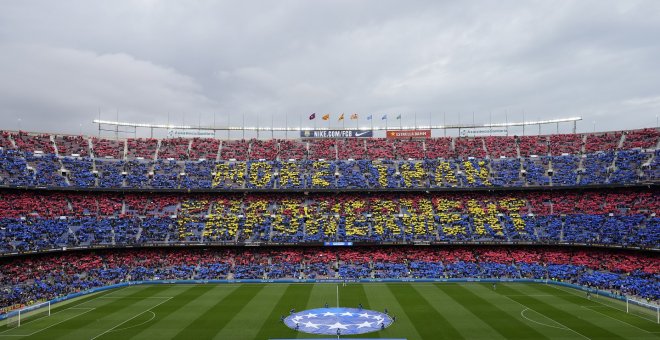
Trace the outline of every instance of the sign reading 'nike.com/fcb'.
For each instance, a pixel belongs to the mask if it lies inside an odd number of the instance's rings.
[[[373,137],[373,130],[305,130],[300,132],[301,138],[369,138]]]

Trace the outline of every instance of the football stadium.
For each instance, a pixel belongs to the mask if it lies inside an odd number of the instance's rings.
[[[301,131],[298,139],[137,138],[120,139],[7,130],[0,134],[0,228],[2,325],[0,339],[128,339],[278,339],[311,338],[432,339],[488,338],[565,339],[660,338],[660,258],[660,203],[657,192],[660,175],[660,129],[648,128],[639,130],[519,136],[433,137],[436,130],[388,130],[387,137],[375,137],[372,129],[355,138],[357,131]],[[340,132],[354,137],[335,139]]]
[[[543,340],[660,339],[660,0],[468,0],[279,0],[22,0],[0,2],[0,340],[290,340],[294,339],[339,340]]]

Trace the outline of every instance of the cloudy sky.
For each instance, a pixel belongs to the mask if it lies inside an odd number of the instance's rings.
[[[297,126],[311,114],[333,113],[332,125],[340,126],[336,119],[339,113],[358,113],[362,124],[366,116],[388,114],[390,125],[399,125],[392,118],[401,113],[403,125],[432,123],[489,122],[531,120],[583,116],[577,130],[581,131],[623,129],[656,126],[660,104],[660,1],[605,0],[555,1],[392,1],[382,0],[284,1],[165,1],[153,0],[119,1],[23,1],[0,1],[0,115],[3,129],[96,134],[95,118],[145,123],[171,123],[233,125],[256,125]]]

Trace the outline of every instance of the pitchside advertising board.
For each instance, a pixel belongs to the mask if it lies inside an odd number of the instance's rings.
[[[373,137],[373,130],[304,130],[300,132],[301,138],[369,138]]]
[[[431,130],[389,130],[385,132],[387,138],[431,138]]]

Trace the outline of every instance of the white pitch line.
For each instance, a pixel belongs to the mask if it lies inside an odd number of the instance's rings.
[[[525,316],[524,312],[531,309],[527,308],[526,308],[521,311],[520,315],[524,318],[531,322],[536,323],[540,325],[554,328],[558,329],[567,330],[566,328],[550,325],[540,322],[533,320]],[[546,316],[542,314],[541,314],[540,315],[544,317]],[[554,320],[550,319],[551,320],[554,322]]]
[[[125,323],[130,321],[143,314],[151,311],[151,309],[155,308],[162,304],[171,300],[171,297],[157,304],[138,314],[116,325],[111,328],[92,338],[89,340],[93,340],[96,339],[120,326]]]
[[[582,306],[582,307],[590,310],[600,314],[609,318],[626,324],[630,326],[638,329],[648,333],[652,333],[651,332],[638,327],[622,320],[615,318],[604,313],[598,311],[589,307],[590,306]],[[599,306],[594,306],[597,307],[601,307]]]
[[[602,305],[620,312],[624,312],[623,310],[616,308],[601,302],[594,299],[591,299],[590,301],[598,303]],[[548,285],[551,287],[555,289],[571,293],[572,294],[579,297],[583,297],[571,291],[564,289],[560,287],[556,287],[553,285]],[[656,324],[656,322],[640,316],[633,313],[626,313],[634,316],[646,321]]]
[[[57,325],[84,314],[89,312],[95,309],[96,308],[89,308],[89,309],[81,313],[75,315],[43,328],[35,331],[29,334],[21,335],[0,335],[1,336],[31,336],[38,333]]]
[[[21,323],[21,326],[23,326],[42,319],[49,316],[43,316],[23,323]],[[50,316],[52,316],[70,309],[72,309],[76,306],[72,307],[71,307],[64,309],[58,311],[50,314]],[[12,330],[16,328],[12,328],[1,332],[0,333],[1,334]],[[89,310],[90,308],[78,307],[80,308],[74,308],[77,309],[85,309]],[[91,309],[95,309],[93,308],[91,308]]]
[[[151,318],[139,324],[127,327],[115,329],[112,332],[120,331],[137,327],[145,324],[151,321],[156,317],[156,313],[153,313],[155,312],[149,310],[148,312],[152,314]]]
[[[528,309],[533,311],[538,314],[543,316],[548,319],[560,325],[566,329],[571,331],[585,338],[586,339],[591,340],[590,338],[576,331],[569,327],[568,327],[561,323],[537,311],[519,302],[512,299],[506,295],[502,294],[497,294],[504,297]]]

